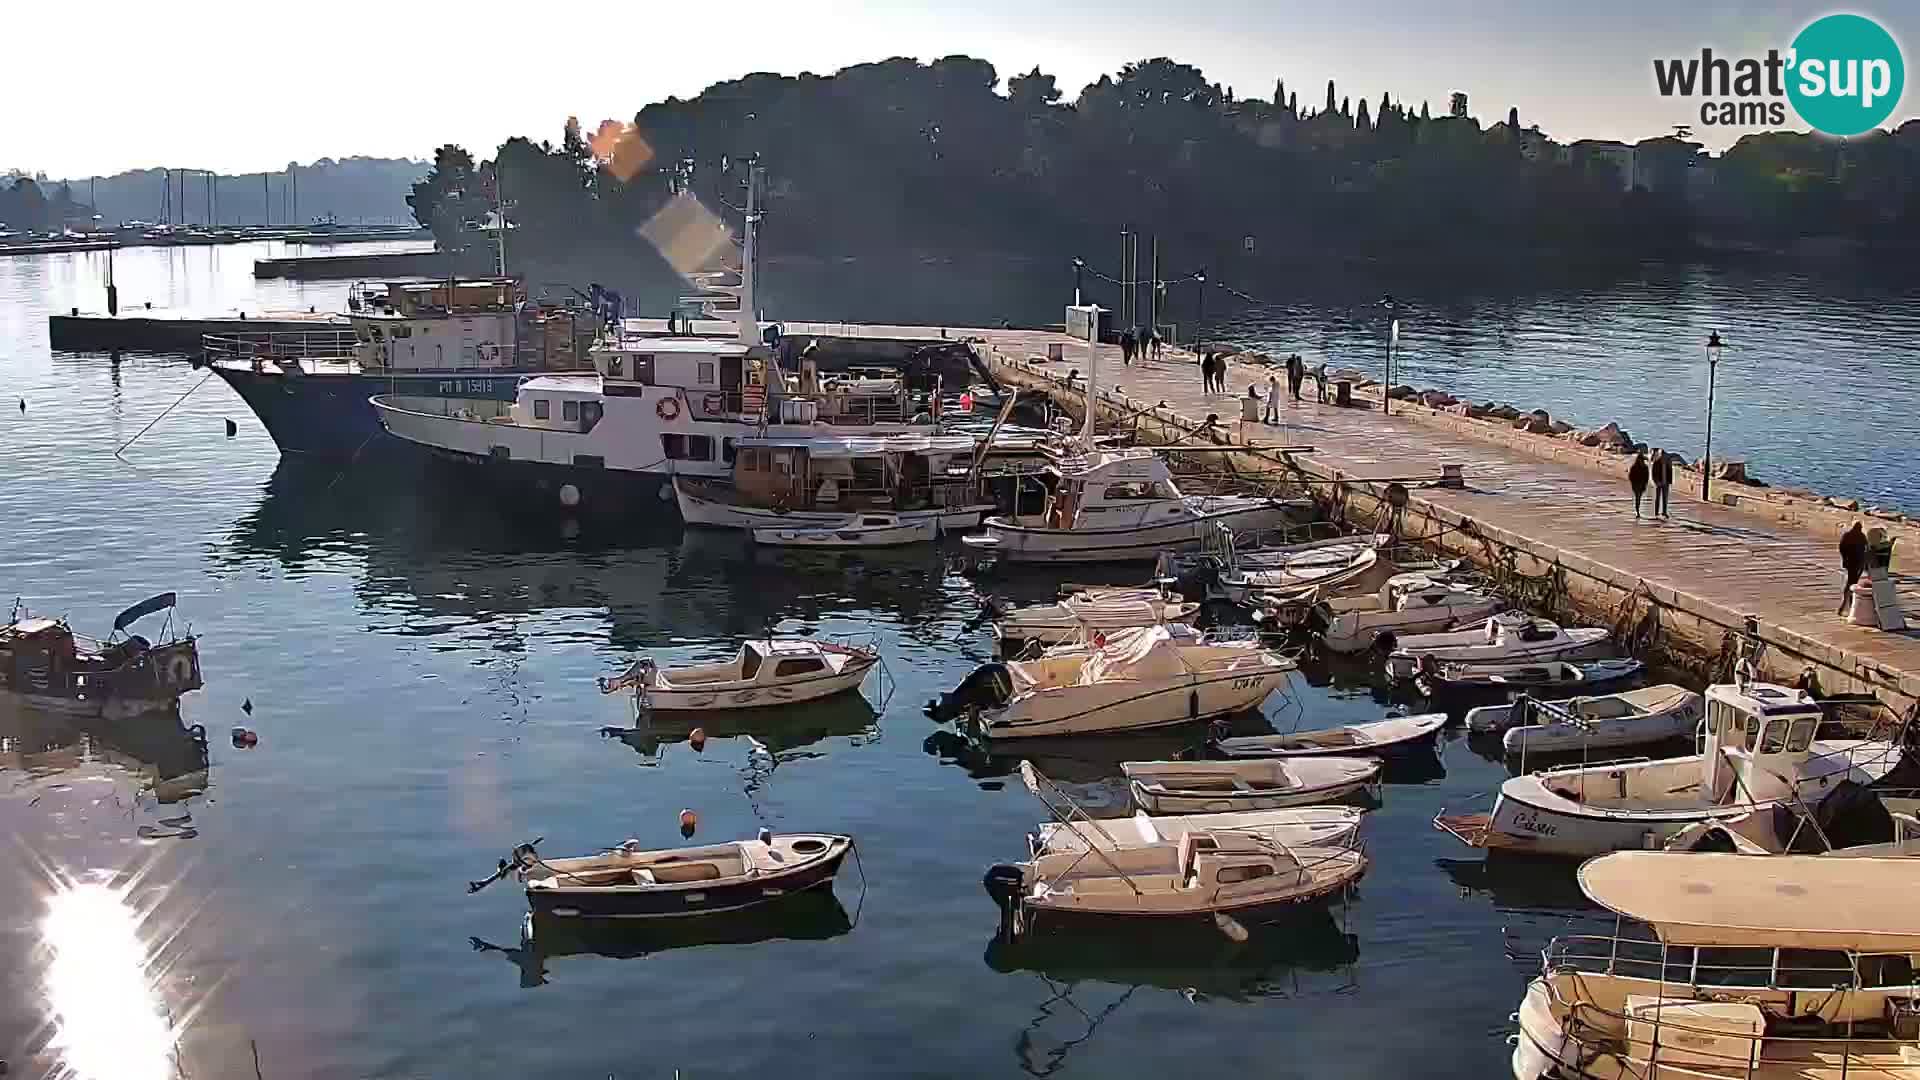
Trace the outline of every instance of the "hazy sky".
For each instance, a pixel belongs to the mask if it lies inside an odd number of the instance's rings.
[[[629,118],[643,104],[758,70],[830,72],[848,64],[894,56],[976,55],[993,62],[1003,77],[1035,67],[1056,75],[1066,95],[1130,60],[1163,54],[1196,65],[1243,97],[1269,97],[1278,76],[1306,102],[1319,102],[1331,77],[1344,95],[1430,101],[1438,113],[1452,90],[1468,92],[1474,114],[1491,123],[1513,106],[1556,138],[1642,138],[1686,122],[1716,150],[1737,135],[1698,126],[1695,104],[1654,92],[1651,59],[1696,54],[1703,45],[1742,55],[1785,46],[1803,23],[1830,10],[1851,10],[1876,17],[1901,40],[1910,74],[1920,61],[1920,2],[1884,0],[1838,8],[1819,2],[1730,2],[1726,0],[1319,0],[1310,3],[974,0],[970,3],[672,2],[549,5],[478,0],[454,5],[260,3],[225,0],[95,0],[83,6],[23,0],[6,10],[9,104],[0,114],[0,165],[75,177],[159,165],[238,172],[348,154],[427,157],[437,144],[457,140],[484,157],[509,134],[557,139],[565,116]],[[1909,87],[1894,119],[1913,117],[1920,94]]]

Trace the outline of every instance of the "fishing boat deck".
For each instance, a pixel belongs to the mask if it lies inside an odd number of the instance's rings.
[[[1197,429],[1210,413],[1220,416],[1218,431],[1254,445],[1312,447],[1291,456],[1310,473],[1361,481],[1437,476],[1443,463],[1464,466],[1464,488],[1408,486],[1415,500],[1447,519],[1470,519],[1480,534],[1628,589],[1643,584],[1659,602],[1734,627],[1748,614],[1760,618],[1764,637],[1841,672],[1856,673],[1909,699],[1920,697],[1920,631],[1890,632],[1853,626],[1835,614],[1843,582],[1836,533],[1754,510],[1703,503],[1694,490],[1676,490],[1670,520],[1636,519],[1624,476],[1628,457],[1608,472],[1591,463],[1588,449],[1568,443],[1564,458],[1554,459],[1501,440],[1499,427],[1478,422],[1395,411],[1287,401],[1281,425],[1240,424],[1239,407],[1249,382],[1265,393],[1269,368],[1235,364],[1226,380],[1237,393],[1204,394],[1193,353],[1171,349],[1163,360],[1122,365],[1118,346],[1101,345],[1100,390],[1110,409],[1146,409],[1164,400],[1177,421]],[[984,339],[994,371],[1017,383],[1063,391],[1069,371],[1079,369],[1083,389],[1090,347],[1055,330],[948,329],[948,337]],[[1894,577],[1904,610],[1920,614],[1920,576],[1901,574],[1896,560]],[[915,327],[865,327],[866,334],[914,334]],[[1463,428],[1469,422],[1488,429],[1477,435]],[[1726,484],[1735,497],[1752,489]],[[1050,345],[1063,357],[1048,362]]]

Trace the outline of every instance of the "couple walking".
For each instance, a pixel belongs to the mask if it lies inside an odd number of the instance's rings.
[[[1636,519],[1642,516],[1642,501],[1650,482],[1654,489],[1654,517],[1669,517],[1670,490],[1674,479],[1672,458],[1656,447],[1650,463],[1644,451],[1637,451],[1628,473],[1628,480],[1634,496]]]

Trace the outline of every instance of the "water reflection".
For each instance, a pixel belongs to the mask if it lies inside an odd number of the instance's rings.
[[[855,693],[768,709],[744,709],[708,712],[657,712],[637,717],[632,728],[603,728],[603,734],[619,739],[649,761],[657,762],[668,746],[689,741],[694,730],[699,728],[707,740],[747,739],[752,753],[763,754],[776,761],[787,760],[791,753],[833,737],[851,738],[857,745],[880,738],[879,711],[861,694]]]
[[[1594,912],[1602,909],[1584,894],[1577,879],[1578,861],[1496,851],[1470,857],[1435,859],[1435,864],[1456,884],[1463,897],[1486,896],[1496,910],[1507,912],[1562,914]]]
[[[0,770],[15,769],[37,778],[54,776],[96,762],[110,764],[140,780],[142,795],[151,795],[161,804],[173,804],[204,793],[209,783],[209,757],[203,728],[185,726],[177,706],[121,719],[93,718],[79,719],[21,707],[0,707]]]
[[[718,945],[749,945],[778,940],[826,940],[847,934],[853,926],[848,913],[830,889],[814,889],[790,897],[781,903],[737,912],[723,912],[695,919],[672,919],[635,922],[586,922],[576,919],[525,917],[519,944],[505,947],[473,936],[468,941],[476,952],[498,954],[518,968],[522,989],[548,985],[548,965],[552,959],[586,955],[625,960],[641,958],[671,950]]]
[[[59,1075],[85,1080],[162,1080],[174,1073],[175,1034],[154,979],[152,956],[143,939],[143,918],[123,889],[100,882],[72,882],[59,884],[49,897],[39,931],[48,955],[44,986],[51,1035],[47,1050],[60,1062]]]
[[[1151,929],[1138,925],[1139,920],[1076,919],[1072,924],[1038,928],[1014,942],[999,934],[987,946],[985,961],[994,971],[1037,975],[1046,992],[1030,1021],[1013,1040],[1018,1067],[1031,1076],[1048,1076],[1063,1068],[1074,1051],[1097,1036],[1101,1026],[1144,987],[1176,992],[1197,1004],[1213,1002],[1239,1003],[1320,993],[1346,993],[1354,987],[1352,968],[1359,956],[1358,937],[1344,931],[1329,908],[1311,908],[1287,913],[1271,923],[1247,923],[1248,940],[1236,944],[1206,920],[1157,920]],[[1341,972],[1339,977],[1325,982],[1306,979],[1303,974]],[[1102,984],[1125,989],[1103,1001]]]

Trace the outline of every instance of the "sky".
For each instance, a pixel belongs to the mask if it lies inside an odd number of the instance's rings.
[[[1652,137],[1685,123],[1712,149],[1722,149],[1743,132],[1699,126],[1696,102],[1661,98],[1654,89],[1652,59],[1715,52],[1751,56],[1787,46],[1801,25],[1832,10],[1850,10],[1876,18],[1900,40],[1910,72],[1920,61],[1920,2],[1877,0],[1840,9],[1823,3],[1713,0],[1312,0],[1216,0],[1208,4],[1102,0],[849,3],[831,0],[683,4],[665,0],[558,8],[483,0],[456,5],[327,5],[220,0],[92,0],[83,10],[30,0],[0,14],[5,34],[10,105],[0,112],[0,166],[75,178],[159,165],[237,173],[350,154],[426,158],[437,144],[459,141],[483,157],[511,134],[557,139],[566,117],[630,119],[642,105],[756,71],[828,73],[851,64],[897,56],[973,55],[992,61],[1003,78],[1035,67],[1057,76],[1065,95],[1132,60],[1163,54],[1193,64],[1243,97],[1270,97],[1278,77],[1306,103],[1320,101],[1330,77],[1344,96],[1430,102],[1438,114],[1454,90],[1468,93],[1471,112],[1489,124],[1512,108],[1557,139]],[[1910,85],[1891,123],[1914,117],[1920,96]]]

